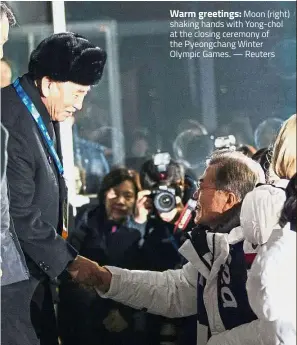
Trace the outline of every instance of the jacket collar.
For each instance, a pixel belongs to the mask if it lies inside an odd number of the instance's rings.
[[[225,212],[221,215],[219,216],[217,224],[218,224],[212,231],[212,232],[217,233],[230,233],[231,230],[236,227],[240,226],[240,214],[242,203],[239,203],[232,208]]]
[[[31,78],[29,74],[25,74],[20,78],[20,82],[25,91],[28,95],[41,116],[44,123],[52,139],[55,132],[56,140],[56,147],[57,153],[61,161],[63,161],[62,151],[61,148],[60,137],[59,122],[52,121],[49,113],[46,107],[42,101],[40,93],[32,78]],[[41,140],[44,142],[44,139]]]
[[[242,204],[243,203],[239,203],[232,208],[218,216],[217,224],[212,230],[209,226],[201,224],[198,225],[193,229],[191,237],[195,236],[195,233],[201,231],[208,231],[214,233],[230,233],[232,229],[236,228],[236,227],[240,226],[240,215]]]
[[[231,209],[224,213],[219,217],[218,225],[211,231],[209,227],[200,225],[193,229],[192,233],[190,236],[193,240],[193,236],[195,236],[195,231],[208,231],[210,235],[216,233],[221,237],[225,237],[224,243],[228,246],[228,243],[233,244],[243,240],[242,230],[240,226],[240,217],[241,203],[235,206]],[[201,258],[198,254],[193,245],[193,241],[189,239],[184,242],[184,244],[180,247],[179,252],[206,278],[206,280],[209,276],[211,267],[210,251]]]
[[[118,227],[128,227],[129,222],[130,220],[130,216],[125,223],[121,224],[111,220],[106,219],[105,210],[104,212],[104,207],[100,207],[100,205],[96,205],[87,210],[84,214],[82,219],[84,226],[93,230],[93,231],[100,232],[105,231],[109,232],[109,231],[114,224]]]
[[[20,78],[20,82],[22,86],[32,101],[36,108],[40,114],[47,128],[49,127],[49,123],[51,122],[51,119],[46,107],[45,106],[41,99],[41,96],[39,91],[37,87],[32,79],[29,74],[25,74]]]

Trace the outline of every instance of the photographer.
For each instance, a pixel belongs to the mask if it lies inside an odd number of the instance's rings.
[[[140,180],[143,190],[139,193],[136,208],[135,222],[144,228],[144,236],[142,248],[142,263],[143,269],[149,270],[160,271],[180,267],[182,263],[182,259],[178,251],[178,249],[182,243],[182,231],[175,231],[176,224],[179,219],[184,206],[182,201],[184,196],[185,188],[185,175],[183,166],[171,159],[169,153],[157,153],[154,157],[143,164],[140,173]],[[184,322],[184,320],[169,320],[160,316],[153,315],[149,315],[147,320],[148,324],[147,330],[150,335],[152,344],[159,344],[163,341],[169,344],[177,344],[177,328],[184,329],[177,326]],[[190,221],[186,230],[191,229]]]
[[[171,159],[168,153],[158,153],[151,159],[145,162],[142,167],[140,173],[140,180],[143,190],[139,195],[137,204],[135,221],[145,226],[144,242],[142,247],[144,263],[146,269],[162,271],[169,268],[173,268],[180,263],[180,256],[177,251],[179,247],[180,234],[174,234],[174,226],[183,208],[182,200],[184,189],[184,171],[183,167]]]

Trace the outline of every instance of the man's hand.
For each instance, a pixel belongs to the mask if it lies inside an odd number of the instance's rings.
[[[103,284],[102,279],[100,272],[100,267],[97,263],[86,258],[78,255],[74,261],[67,267],[67,269],[74,281],[75,281],[84,285],[91,286],[99,286]]]

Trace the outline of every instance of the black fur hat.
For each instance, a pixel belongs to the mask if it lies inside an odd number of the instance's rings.
[[[106,60],[106,52],[100,48],[95,46],[82,36],[70,32],[54,34],[43,40],[31,54],[29,64],[29,73],[34,80],[39,79],[46,76],[55,81],[62,82],[70,81],[82,85],[94,85],[98,83],[101,78]]]

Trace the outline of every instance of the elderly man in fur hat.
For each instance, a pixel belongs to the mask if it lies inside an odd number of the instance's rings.
[[[26,329],[26,336],[31,339],[21,339],[21,331],[18,338],[13,333],[13,326],[11,334],[2,335],[2,343],[7,345],[24,344],[58,345],[58,340],[52,294],[52,282],[67,275],[78,282],[87,285],[97,284],[97,264],[81,256],[62,238],[63,218],[63,206],[67,193],[64,177],[59,136],[59,123],[72,116],[76,111],[81,109],[85,97],[92,85],[97,84],[101,78],[106,59],[106,53],[78,34],[68,32],[52,35],[41,42],[31,55],[27,74],[18,79],[11,85],[2,90],[2,102],[1,106],[2,122],[9,131],[7,176],[10,193],[10,212],[20,243],[25,255],[30,275],[29,281],[10,285],[1,300],[5,305],[5,317],[17,329]],[[30,315],[33,326],[26,321],[30,319]],[[27,334],[31,327],[32,335]]]

